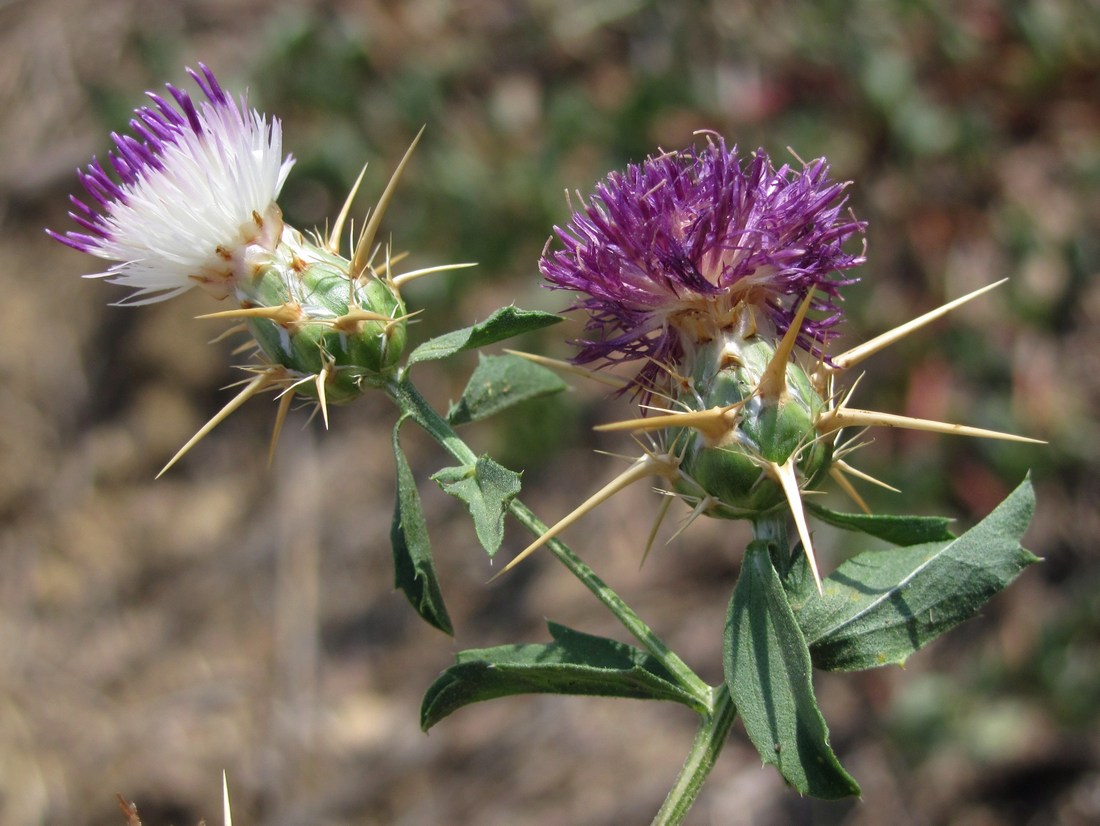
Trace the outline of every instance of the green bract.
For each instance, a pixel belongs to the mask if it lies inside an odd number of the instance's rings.
[[[350,261],[306,240],[300,232],[287,228],[269,263],[260,266],[251,281],[239,280],[237,294],[243,308],[281,308],[281,312],[268,317],[248,317],[247,326],[268,359],[303,377],[325,374],[324,393],[329,403],[344,403],[354,400],[366,389],[382,385],[395,371],[406,344],[405,307],[394,287],[375,275],[370,269],[353,279]],[[319,391],[315,382],[304,382],[295,389],[302,394],[317,399]]]
[[[811,484],[827,469],[832,456],[832,441],[820,439],[813,423],[827,407],[803,368],[793,360],[786,364],[784,390],[773,397],[761,391],[762,381],[776,351],[775,343],[755,334],[746,338],[732,332],[723,341],[712,343],[696,356],[690,388],[679,402],[690,411],[729,407],[735,424],[719,437],[695,428],[671,434],[672,444],[686,439],[681,468],[689,479],[678,487],[683,495],[700,499],[710,496],[714,501],[705,513],[722,518],[752,518],[786,505],[787,500],[772,468],[794,458],[799,478]]]

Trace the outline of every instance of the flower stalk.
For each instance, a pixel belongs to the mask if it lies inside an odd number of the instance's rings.
[[[559,539],[551,538],[546,543],[549,550],[619,621],[677,680],[679,684],[705,706],[711,703],[711,688],[676,654],[671,650],[614,590],[609,586],[567,545]],[[468,464],[476,461],[476,455],[424,398],[406,376],[385,386],[385,390],[398,409],[414,421],[458,462]],[[522,526],[535,536],[543,536],[549,528],[521,500],[513,499],[509,506],[509,512]]]
[[[683,822],[710,774],[726,742],[737,715],[737,709],[727,687],[723,684],[712,688],[713,697],[711,714],[702,715],[690,749],[678,776],[653,821],[653,826],[677,826]]]

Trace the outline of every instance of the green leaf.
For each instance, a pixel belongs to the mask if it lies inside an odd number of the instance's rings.
[[[875,515],[846,513],[833,511],[807,501],[804,508],[818,519],[841,529],[863,533],[900,546],[907,546],[930,542],[947,541],[955,539],[949,528],[951,520],[943,517]]]
[[[749,736],[764,762],[776,765],[784,778],[799,792],[828,800],[860,794],[859,785],[842,767],[829,745],[827,728],[816,702],[812,685],[810,653],[769,555],[766,541],[753,541],[746,551],[740,576],[730,605],[725,634],[725,679]]]
[[[398,432],[406,417],[404,415],[395,425],[392,438],[397,470],[397,493],[391,531],[391,543],[394,557],[395,587],[403,591],[419,615],[431,625],[453,636],[453,628],[443,600],[434,566],[428,533],[415,480],[399,443]]]
[[[442,359],[463,351],[477,348],[558,323],[563,320],[560,316],[539,311],[528,311],[509,306],[498,310],[483,322],[439,336],[421,344],[410,354],[407,364],[412,365],[419,362]]]
[[[426,692],[421,708],[421,725],[425,731],[463,706],[500,697],[534,693],[618,697],[672,701],[686,705],[701,713],[706,713],[706,706],[675,683],[674,678],[649,654],[619,642],[582,633],[551,622],[549,628],[554,641],[547,644],[518,644],[459,652],[454,665],[445,670]]]
[[[810,646],[815,666],[832,671],[856,670],[903,662],[914,652],[939,635],[976,614],[988,599],[1011,583],[1025,567],[1039,560],[1019,544],[1034,509],[1034,495],[1029,481],[1025,480],[991,515],[955,540],[863,553],[845,563],[825,581],[823,597],[813,592],[797,610],[798,622]]]
[[[479,363],[472,375],[458,403],[452,406],[447,417],[451,425],[459,425],[484,419],[524,401],[560,392],[566,389],[567,384],[551,371],[525,359],[514,355],[490,356],[479,354]]]
[[[521,489],[520,476],[487,457],[479,457],[474,465],[445,468],[431,477],[447,493],[459,499],[465,503],[473,519],[478,538],[490,557],[496,553],[503,539],[504,519],[511,502]]]

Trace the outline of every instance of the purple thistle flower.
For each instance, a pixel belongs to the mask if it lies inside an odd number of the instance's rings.
[[[87,203],[73,196],[70,216],[80,229],[62,233],[47,229],[53,238],[77,250],[114,262],[107,271],[93,275],[137,290],[123,303],[142,304],[170,298],[200,284],[220,297],[229,293],[233,279],[256,253],[275,248],[282,227],[275,201],[294,160],[281,154],[281,125],[248,108],[243,95],[238,103],[221,88],[212,72],[200,63],[200,72],[187,69],[206,99],[195,102],[187,93],[168,84],[170,100],[151,92],[147,94],[154,105],[137,109],[130,125],[133,135],[111,134],[115,145],[104,163],[96,159],[77,175],[90,198]]]
[[[539,268],[552,289],[569,289],[587,295],[571,307],[588,311],[591,338],[581,341],[575,363],[612,363],[646,359],[633,384],[644,392],[658,390],[661,372],[688,359],[697,347],[746,322],[745,308],[754,308],[772,324],[778,336],[788,329],[805,294],[815,288],[814,317],[803,322],[798,342],[807,351],[821,354],[841,319],[839,289],[854,282],[836,275],[864,262],[864,255],[844,252],[846,240],[864,231],[865,224],[843,213],[845,184],[830,181],[826,161],[818,158],[797,171],[785,165],[777,170],[766,153],[758,149],[743,168],[735,148],[728,150],[720,137],[702,149],[663,154],[609,175],[566,228],[554,227],[564,249],[543,254]]]

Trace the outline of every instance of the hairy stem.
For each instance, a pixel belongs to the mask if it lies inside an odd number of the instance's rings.
[[[674,826],[682,823],[714,765],[727,740],[729,731],[736,717],[736,707],[726,686],[722,684],[712,689],[713,695],[713,711],[707,715],[702,715],[691,749],[675,782],[653,822],[654,826]]]
[[[788,537],[788,513],[784,511],[774,511],[770,514],[758,517],[752,521],[753,539],[765,541],[768,545],[773,565],[782,577],[786,576],[792,565],[791,547]]]

